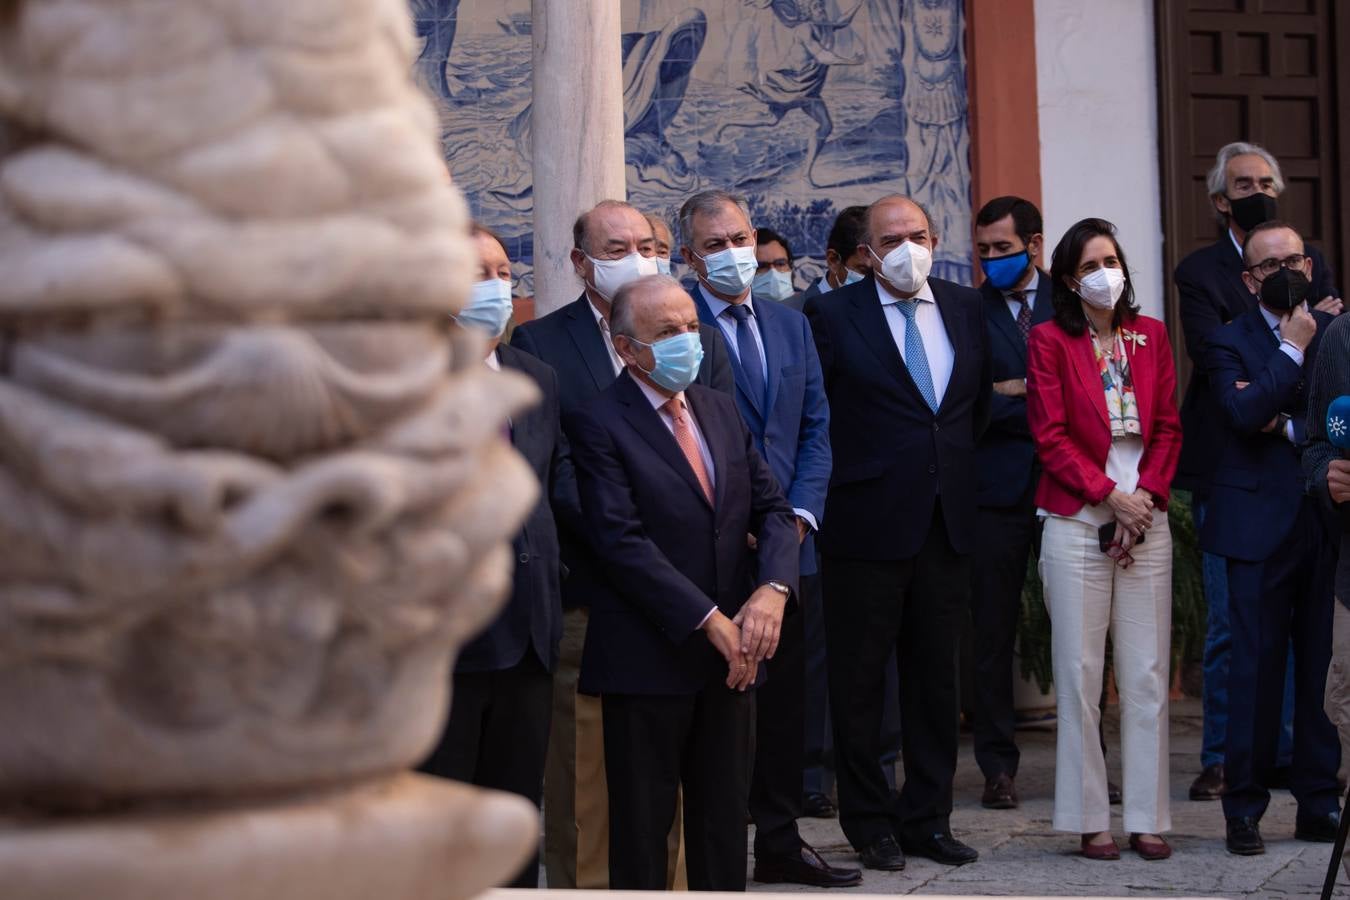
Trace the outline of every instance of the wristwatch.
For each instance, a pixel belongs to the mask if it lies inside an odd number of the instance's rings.
[[[785,596],[790,595],[791,591],[787,585],[778,581],[771,580],[766,582],[767,586],[781,593]]]

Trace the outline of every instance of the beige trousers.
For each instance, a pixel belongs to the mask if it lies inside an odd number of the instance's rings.
[[[1343,760],[1350,760],[1350,611],[1337,599],[1334,609],[1331,661],[1327,676],[1324,709],[1339,735]]]
[[[601,698],[579,694],[577,689],[588,614],[583,608],[565,611],[559,662],[554,677],[551,733],[546,760],[544,792],[544,864],[548,888],[608,889],[609,810],[604,761]],[[681,810],[678,806],[668,841],[667,890],[687,890]]]
[[[1123,570],[1101,552],[1096,526],[1067,518],[1049,517],[1045,523],[1039,567],[1052,626],[1052,654],[1058,725],[1053,825],[1056,830],[1085,834],[1110,830],[1106,766],[1099,738],[1099,705],[1108,629],[1112,638],[1115,678],[1120,697],[1124,825],[1126,832],[1161,833],[1171,828],[1168,798],[1168,702],[1171,608],[1172,547],[1167,518],[1158,514],[1143,543],[1131,550],[1135,563]]]

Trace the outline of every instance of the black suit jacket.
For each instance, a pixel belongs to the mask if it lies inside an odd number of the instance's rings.
[[[1013,507],[1033,490],[1039,467],[1027,419],[1026,397],[1009,397],[994,392],[991,396],[991,422],[977,445],[976,460],[978,502],[981,507]],[[1004,294],[986,280],[979,289],[984,309],[990,349],[992,382],[1026,378],[1027,346],[1008,307]],[[1040,272],[1032,313],[1032,327],[1053,317],[1052,284],[1048,273]]]
[[[541,485],[540,499],[513,540],[515,565],[512,592],[507,605],[489,627],[462,650],[455,666],[458,673],[497,671],[515,666],[531,651],[550,672],[556,667],[561,630],[560,550],[555,519],[576,524],[581,519],[575,479],[566,440],[561,431],[557,377],[551,367],[510,346],[498,346],[498,359],[504,369],[519,370],[533,379],[544,395],[540,403],[511,420],[511,443],[526,460]]]
[[[820,543],[825,555],[871,560],[902,560],[916,556],[928,532],[938,494],[949,538],[958,554],[974,550],[976,507],[975,445],[989,421],[993,379],[982,301],[976,290],[936,278],[928,278],[954,352],[953,374],[936,415],[931,411],[910,376],[881,306],[872,276],[807,302],[806,311],[818,347],[830,409],[833,468]]]
[[[1191,253],[1176,268],[1174,277],[1179,293],[1179,311],[1186,350],[1193,367],[1190,381],[1182,406],[1183,445],[1174,486],[1198,492],[1206,491],[1209,479],[1222,450],[1225,428],[1217,406],[1206,370],[1206,349],[1209,338],[1221,327],[1247,312],[1257,308],[1257,301],[1242,281],[1243,262],[1227,231],[1215,243]],[[1306,252],[1313,259],[1311,300],[1314,304],[1326,295],[1338,295],[1332,272],[1324,257],[1315,247],[1307,246]]]
[[[583,693],[692,694],[726,679],[727,665],[698,627],[714,606],[732,618],[757,586],[774,579],[796,590],[798,543],[794,515],[729,395],[696,385],[684,393],[713,459],[715,502],[710,505],[673,435],[632,377],[624,373],[601,395],[568,418],[584,515],[599,562],[610,575],[611,589],[592,596],[580,681]],[[757,535],[757,550],[748,549],[746,534]]]
[[[612,364],[585,294],[575,301],[536,320],[521,324],[513,333],[511,345],[549,364],[557,372],[561,411],[564,419],[615,382]],[[602,589],[604,578],[584,535],[563,524],[561,539],[562,559],[567,572],[562,589],[564,608],[589,606],[591,595]],[[695,383],[732,394],[736,389],[727,349],[717,328],[701,325],[700,333],[705,355]]]

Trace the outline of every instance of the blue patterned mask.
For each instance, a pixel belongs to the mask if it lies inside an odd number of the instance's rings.
[[[1004,291],[1012,289],[1026,272],[1030,264],[1028,251],[1024,250],[1016,253],[1000,257],[980,259],[980,265],[987,279],[997,290]]]

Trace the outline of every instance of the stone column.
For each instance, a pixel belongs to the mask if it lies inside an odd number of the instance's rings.
[[[569,259],[574,217],[603,199],[626,199],[620,13],[620,0],[532,0],[533,61],[532,154],[533,164],[534,291],[536,316],[543,315],[575,299],[581,289]]]

